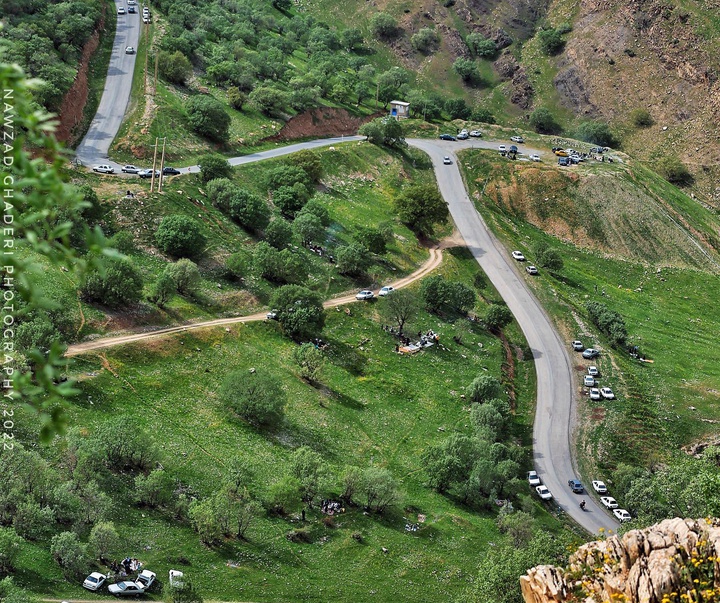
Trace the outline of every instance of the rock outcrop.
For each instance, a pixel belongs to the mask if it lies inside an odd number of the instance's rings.
[[[717,600],[720,595],[720,519],[697,520],[674,518],[641,530],[632,530],[621,536],[615,536],[583,545],[571,556],[567,567],[539,566],[531,569],[520,578],[523,597],[526,603],[557,603],[573,601],[592,603],[608,601],[624,601],[628,603],[662,603],[678,601]]]

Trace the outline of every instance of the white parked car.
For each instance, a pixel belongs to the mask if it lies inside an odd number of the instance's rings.
[[[591,387],[591,388],[595,386],[595,380],[592,376],[588,375],[585,375],[584,378],[584,382],[583,382],[585,387]]]
[[[359,300],[369,300],[373,298],[374,297],[374,293],[370,290],[363,290],[356,294],[356,299]]]
[[[541,160],[539,155],[537,154],[531,154],[529,157],[531,161],[536,162],[540,162]]]
[[[469,132],[469,136],[474,137],[480,137],[482,136],[482,132],[477,130],[473,130]]]
[[[588,375],[590,375],[594,377],[598,377],[599,375],[599,371],[596,366],[589,366],[587,370],[588,370]]]
[[[610,509],[615,509],[619,506],[617,502],[613,497],[609,496],[602,496],[600,499],[602,504],[607,508]]]
[[[109,585],[108,588],[109,593],[115,596],[138,596],[144,594],[145,590],[142,585],[131,581],[125,581]]]
[[[518,143],[523,143],[524,141],[523,137],[519,136],[512,136],[511,139],[511,141]]]
[[[531,487],[535,487],[541,485],[541,481],[536,471],[529,471],[527,475],[528,482]]]
[[[606,399],[610,400],[615,399],[615,396],[611,388],[607,387],[604,387],[600,389],[600,393],[603,398]]]
[[[499,145],[498,147],[498,151],[501,153],[505,153],[507,150],[506,145]]]
[[[588,359],[592,359],[598,357],[600,354],[599,350],[593,348],[589,348],[585,350],[584,350],[582,354],[583,358]]]
[[[118,15],[125,15],[126,13],[126,9],[123,7],[118,7],[117,12]]]
[[[92,572],[84,581],[82,586],[88,590],[93,591],[98,591],[104,584],[106,580],[106,576],[98,572]]]
[[[531,275],[536,275],[538,274],[538,270],[536,266],[532,265],[528,265],[526,268],[526,272]]]
[[[452,162],[449,156],[444,156],[443,160],[443,164],[448,165],[450,165]]]
[[[627,522],[632,520],[632,517],[628,511],[624,509],[613,509],[613,515],[621,522]]]
[[[514,259],[518,261],[525,261],[525,256],[520,251],[516,250],[511,252],[511,254]]]
[[[553,497],[551,493],[547,487],[543,485],[540,485],[535,488],[537,493],[543,501],[544,500],[551,500]]]
[[[142,570],[136,579],[136,583],[142,586],[147,591],[155,581],[156,575],[154,572],[147,570]]]
[[[180,571],[176,570],[169,570],[169,582],[170,586],[177,587],[182,586],[183,582],[184,573]]]
[[[140,170],[141,169],[133,165],[126,165],[121,168],[122,173],[138,174]]]
[[[378,294],[380,296],[386,296],[390,294],[394,291],[394,287],[390,286],[385,286],[380,289],[380,290]]]
[[[582,342],[578,340],[575,340],[572,342],[572,346],[575,351],[581,351],[585,348]]]
[[[597,480],[593,480],[592,483],[593,488],[597,493],[602,494],[606,494],[607,492],[607,488],[603,481]]]
[[[101,173],[112,174],[115,172],[114,168],[109,165],[103,164],[99,165],[96,165],[91,169],[95,172]]]
[[[591,388],[589,392],[589,394],[590,400],[595,401],[599,401],[601,398],[600,390],[597,388]]]
[[[143,23],[146,24],[150,23],[150,16],[148,15],[143,15]]]
[[[135,54],[135,50],[134,47],[130,46],[128,46],[127,48],[126,46],[125,53],[128,54]]]

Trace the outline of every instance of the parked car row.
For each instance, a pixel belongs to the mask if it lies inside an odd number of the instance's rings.
[[[543,500],[550,500],[554,497],[547,487],[543,485],[536,471],[529,471],[527,475],[528,482],[530,486],[535,488],[535,490],[539,497]]]
[[[615,395],[613,391],[610,387],[597,387],[597,380],[600,374],[597,366],[592,365],[588,367],[587,372],[583,377],[583,386],[589,388],[589,396],[592,401],[597,401],[602,399],[611,400],[615,399]],[[583,358],[592,359],[600,355],[600,352],[594,348],[585,348],[581,340],[574,340],[571,345],[575,351],[582,351]]]
[[[108,585],[108,592],[115,596],[138,596],[144,594],[154,583],[157,575],[153,572],[148,570],[142,570],[135,580],[127,580]],[[95,592],[99,591],[107,583],[107,576],[97,572],[92,572],[84,581],[82,586],[88,590]]]
[[[623,522],[630,521],[632,518],[630,514],[627,510],[619,508],[617,501],[613,497],[609,495],[607,487],[603,481],[597,480],[592,481],[593,488],[595,492],[601,495],[600,498],[601,503],[608,509],[612,511],[614,516],[620,521]]]
[[[126,165],[121,168],[122,173],[136,174],[142,178],[151,178],[153,174],[153,169],[142,169],[132,165]],[[163,176],[177,175],[181,173],[180,170],[173,167],[163,167],[162,172]],[[161,172],[159,170],[155,170],[155,177],[159,177]]]
[[[522,252],[518,250],[511,251],[511,256],[517,261],[523,262],[527,260]],[[538,271],[537,267],[533,265],[528,265],[526,268],[526,272],[531,275],[537,275]]]
[[[357,300],[370,300],[374,298],[374,291],[367,289],[359,292],[355,296]],[[391,286],[384,286],[379,290],[378,295],[384,297],[390,295],[395,289]]]
[[[482,132],[478,130],[473,130],[468,132],[466,129],[464,129],[456,135],[453,135],[445,133],[439,135],[439,139],[448,141],[465,140],[471,137],[482,137]]]

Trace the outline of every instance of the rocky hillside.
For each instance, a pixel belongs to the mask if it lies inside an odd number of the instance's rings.
[[[574,601],[590,603],[610,601],[624,601],[628,603],[672,603],[684,601],[698,601],[711,602],[720,600],[720,520],[698,520],[674,518],[641,530],[632,530],[621,536],[615,536],[583,545],[571,556],[567,567],[540,566],[533,568],[520,578],[524,600],[528,603],[556,603]]]

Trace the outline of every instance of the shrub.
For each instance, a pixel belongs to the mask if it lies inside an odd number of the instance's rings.
[[[429,54],[435,50],[440,40],[436,31],[431,28],[421,28],[418,32],[411,37],[411,43],[414,49],[419,52],[425,54]]]
[[[192,66],[190,62],[184,54],[178,50],[172,53],[167,51],[160,51],[158,54],[158,70],[162,77],[172,84],[184,84],[192,74]]]
[[[630,117],[631,123],[637,127],[643,128],[652,126],[654,122],[651,115],[647,109],[641,108],[637,108],[630,113]]]
[[[93,270],[87,277],[81,291],[85,298],[115,308],[127,306],[138,302],[142,296],[143,280],[141,274],[133,264],[127,260],[116,259],[106,262],[104,274],[98,269]]]
[[[481,76],[477,65],[474,60],[460,57],[454,61],[452,68],[461,78],[465,83],[471,86],[479,85],[481,82]]]
[[[677,156],[669,156],[659,160],[657,164],[657,172],[661,175],[670,183],[681,186],[691,184],[693,180],[693,176],[683,162]]]
[[[469,118],[471,114],[471,109],[462,98],[450,98],[445,101],[444,106],[445,111],[449,114],[451,119],[460,119],[465,120]]]
[[[531,114],[529,118],[529,124],[536,132],[546,134],[555,134],[560,132],[561,128],[550,111],[544,107],[537,107]]]
[[[248,99],[248,95],[237,87],[230,87],[227,91],[228,102],[235,110],[241,111],[244,105]]]
[[[490,59],[496,55],[497,51],[497,47],[494,41],[485,38],[482,34],[476,33],[472,33],[467,36],[465,41],[468,48],[473,55],[481,58]]]
[[[171,275],[165,270],[159,276],[153,285],[151,292],[148,298],[150,302],[156,304],[159,308],[164,308],[171,298],[177,291],[177,285]]]
[[[229,136],[229,128],[231,120],[229,116],[220,102],[209,96],[203,95],[196,95],[189,98],[186,102],[185,107],[188,114],[188,120],[193,130],[198,134],[211,140],[218,142],[224,142],[228,140]]]
[[[23,540],[15,531],[14,529],[0,526],[0,574],[8,574],[14,570],[14,565],[21,548]]]
[[[200,176],[203,183],[207,183],[215,179],[224,178],[229,178],[232,174],[232,168],[225,158],[219,155],[213,154],[205,154],[199,160]]]
[[[93,557],[100,560],[109,559],[113,558],[120,552],[121,542],[120,537],[115,527],[113,522],[98,522],[91,530],[88,541],[88,550]]]
[[[299,217],[305,214],[310,214],[314,215],[319,219],[322,226],[327,228],[331,223],[330,215],[328,210],[324,203],[324,199],[325,195],[320,195],[312,198],[306,203],[298,214]]]
[[[131,255],[137,251],[132,233],[128,230],[121,230],[114,235],[110,240],[110,246],[125,255]]]
[[[244,252],[236,252],[228,257],[225,263],[225,267],[231,278],[238,281],[244,278],[249,273],[250,269],[251,260],[248,254]]]
[[[276,190],[283,186],[292,187],[299,182],[308,188],[311,186],[311,179],[308,172],[299,165],[282,164],[268,171],[265,175],[265,184],[269,190]]]
[[[293,217],[301,210],[308,199],[309,195],[306,187],[302,183],[297,183],[293,186],[280,186],[273,194],[273,202],[283,215],[289,217]]]
[[[555,29],[545,29],[547,30],[542,30],[537,34],[541,48],[546,55],[553,55],[559,53],[564,47],[565,43],[560,33]]]
[[[483,403],[491,399],[499,398],[503,392],[502,384],[496,378],[489,375],[480,375],[473,380],[471,384],[467,388],[467,396],[472,402]]]
[[[353,275],[360,275],[370,266],[371,260],[366,249],[359,245],[352,244],[343,246],[337,248],[336,253],[336,259],[338,271],[342,274]]]
[[[206,243],[206,239],[196,221],[184,215],[174,215],[163,218],[156,232],[155,237],[158,247],[162,252],[175,257],[196,257],[202,253]]]
[[[300,374],[301,378],[311,383],[315,383],[319,377],[325,362],[324,354],[312,343],[303,343],[300,347],[296,348],[293,353],[293,359],[300,369]]]
[[[607,123],[588,121],[580,124],[576,130],[575,137],[580,140],[600,146],[612,147],[617,143]]]
[[[489,110],[481,107],[477,107],[472,110],[472,114],[471,116],[473,120],[478,122],[490,124],[495,124],[496,122],[495,118]]]
[[[512,322],[513,318],[512,312],[510,310],[506,305],[500,304],[491,304],[485,318],[485,322],[489,329],[496,330],[500,330]]]
[[[247,230],[256,232],[261,231],[270,223],[270,209],[264,200],[257,195],[243,189],[238,188],[233,192],[230,202],[229,212],[231,217]]]
[[[370,22],[371,30],[374,36],[379,39],[391,39],[398,35],[399,32],[396,20],[389,14],[380,12],[374,15]]]
[[[46,541],[48,536],[52,533],[55,522],[55,515],[53,509],[48,506],[41,507],[38,503],[29,499],[17,506],[13,521],[13,525],[17,534],[28,540],[35,541]]]
[[[301,241],[305,245],[312,242],[321,243],[325,240],[325,230],[319,217],[312,213],[306,213],[300,212],[292,224],[292,231]]]
[[[226,406],[249,423],[256,426],[273,426],[279,424],[283,417],[286,400],[285,393],[275,379],[264,373],[251,373],[247,371],[234,371],[227,375],[219,391],[219,398]]]
[[[371,467],[364,471],[361,480],[359,491],[363,495],[366,508],[372,511],[380,513],[384,512],[388,507],[397,503],[399,497],[396,483],[390,471],[384,468]]]
[[[224,212],[229,211],[233,194],[238,188],[230,179],[224,177],[213,179],[207,182],[206,193],[208,198],[214,206]]]

